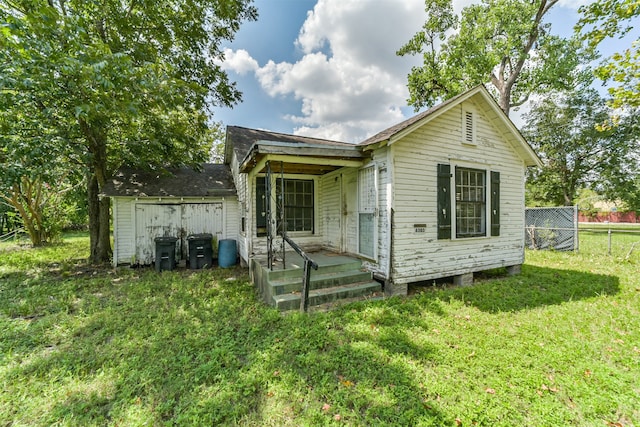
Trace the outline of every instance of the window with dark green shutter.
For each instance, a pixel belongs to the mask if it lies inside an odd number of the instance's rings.
[[[276,196],[278,200],[282,200],[284,204],[286,229],[289,232],[303,231],[313,233],[314,229],[314,180],[284,179],[284,198],[280,199],[281,186],[276,184]],[[280,212],[276,218],[280,221]]]
[[[464,167],[456,167],[453,176],[450,164],[438,164],[437,189],[437,213],[438,239],[451,239],[453,226],[455,223],[455,238],[481,237],[488,236],[500,236],[500,172]],[[453,210],[451,192],[452,186],[454,191]],[[451,216],[452,209],[456,217]]]

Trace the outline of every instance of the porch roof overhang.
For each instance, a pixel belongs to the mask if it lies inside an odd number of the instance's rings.
[[[277,173],[283,172],[293,174],[322,175],[343,167],[361,167],[366,158],[369,158],[369,153],[363,153],[361,147],[349,144],[339,145],[309,144],[302,144],[286,142],[266,141],[257,141],[252,145],[247,154],[240,164],[240,172],[254,174],[265,172],[267,161],[274,161],[270,171]]]

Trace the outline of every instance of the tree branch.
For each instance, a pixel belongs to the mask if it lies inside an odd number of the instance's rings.
[[[518,107],[522,105],[528,101],[530,97],[530,94],[526,94],[525,96],[517,101],[513,102],[511,102],[510,106],[513,107]]]

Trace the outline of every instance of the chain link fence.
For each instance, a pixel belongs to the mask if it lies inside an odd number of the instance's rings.
[[[554,207],[526,208],[525,213],[525,245],[531,249],[552,249],[560,251],[573,251],[579,249],[578,226],[578,213],[577,206],[571,206],[569,207]]]

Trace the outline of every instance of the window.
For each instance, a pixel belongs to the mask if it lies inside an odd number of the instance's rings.
[[[284,211],[287,232],[314,232],[314,180],[284,179],[284,196],[281,200],[282,184],[278,177],[274,182],[276,201],[282,200]],[[266,183],[264,177],[256,177],[256,214],[257,236],[265,236],[267,232],[267,208],[268,198],[266,192]],[[271,205],[277,210],[276,215],[277,225],[277,229],[280,229],[280,220],[282,212],[278,202]]]
[[[314,184],[313,180],[284,179],[284,199],[283,204],[285,216],[286,231],[290,232],[299,231],[309,232],[313,233],[314,229]],[[276,184],[276,197],[280,200],[281,187],[279,179]],[[280,219],[280,212],[278,212],[278,222]]]
[[[462,167],[455,167],[455,177],[451,173],[451,166],[447,164],[439,164],[437,179],[437,213],[438,239],[452,239],[452,222],[455,221],[455,238],[462,238],[487,236],[487,230],[491,229],[490,236],[500,236],[500,172],[494,171],[489,172],[485,170]],[[455,203],[455,219],[451,214],[451,203]],[[490,202],[490,214],[487,218],[487,207]],[[454,185],[455,191],[453,198],[450,190]],[[490,188],[487,180],[490,175]],[[491,200],[487,200],[489,194]]]
[[[465,237],[486,236],[486,186],[485,171],[474,169],[461,168],[457,167],[455,179],[456,221],[456,237],[460,238]]]

